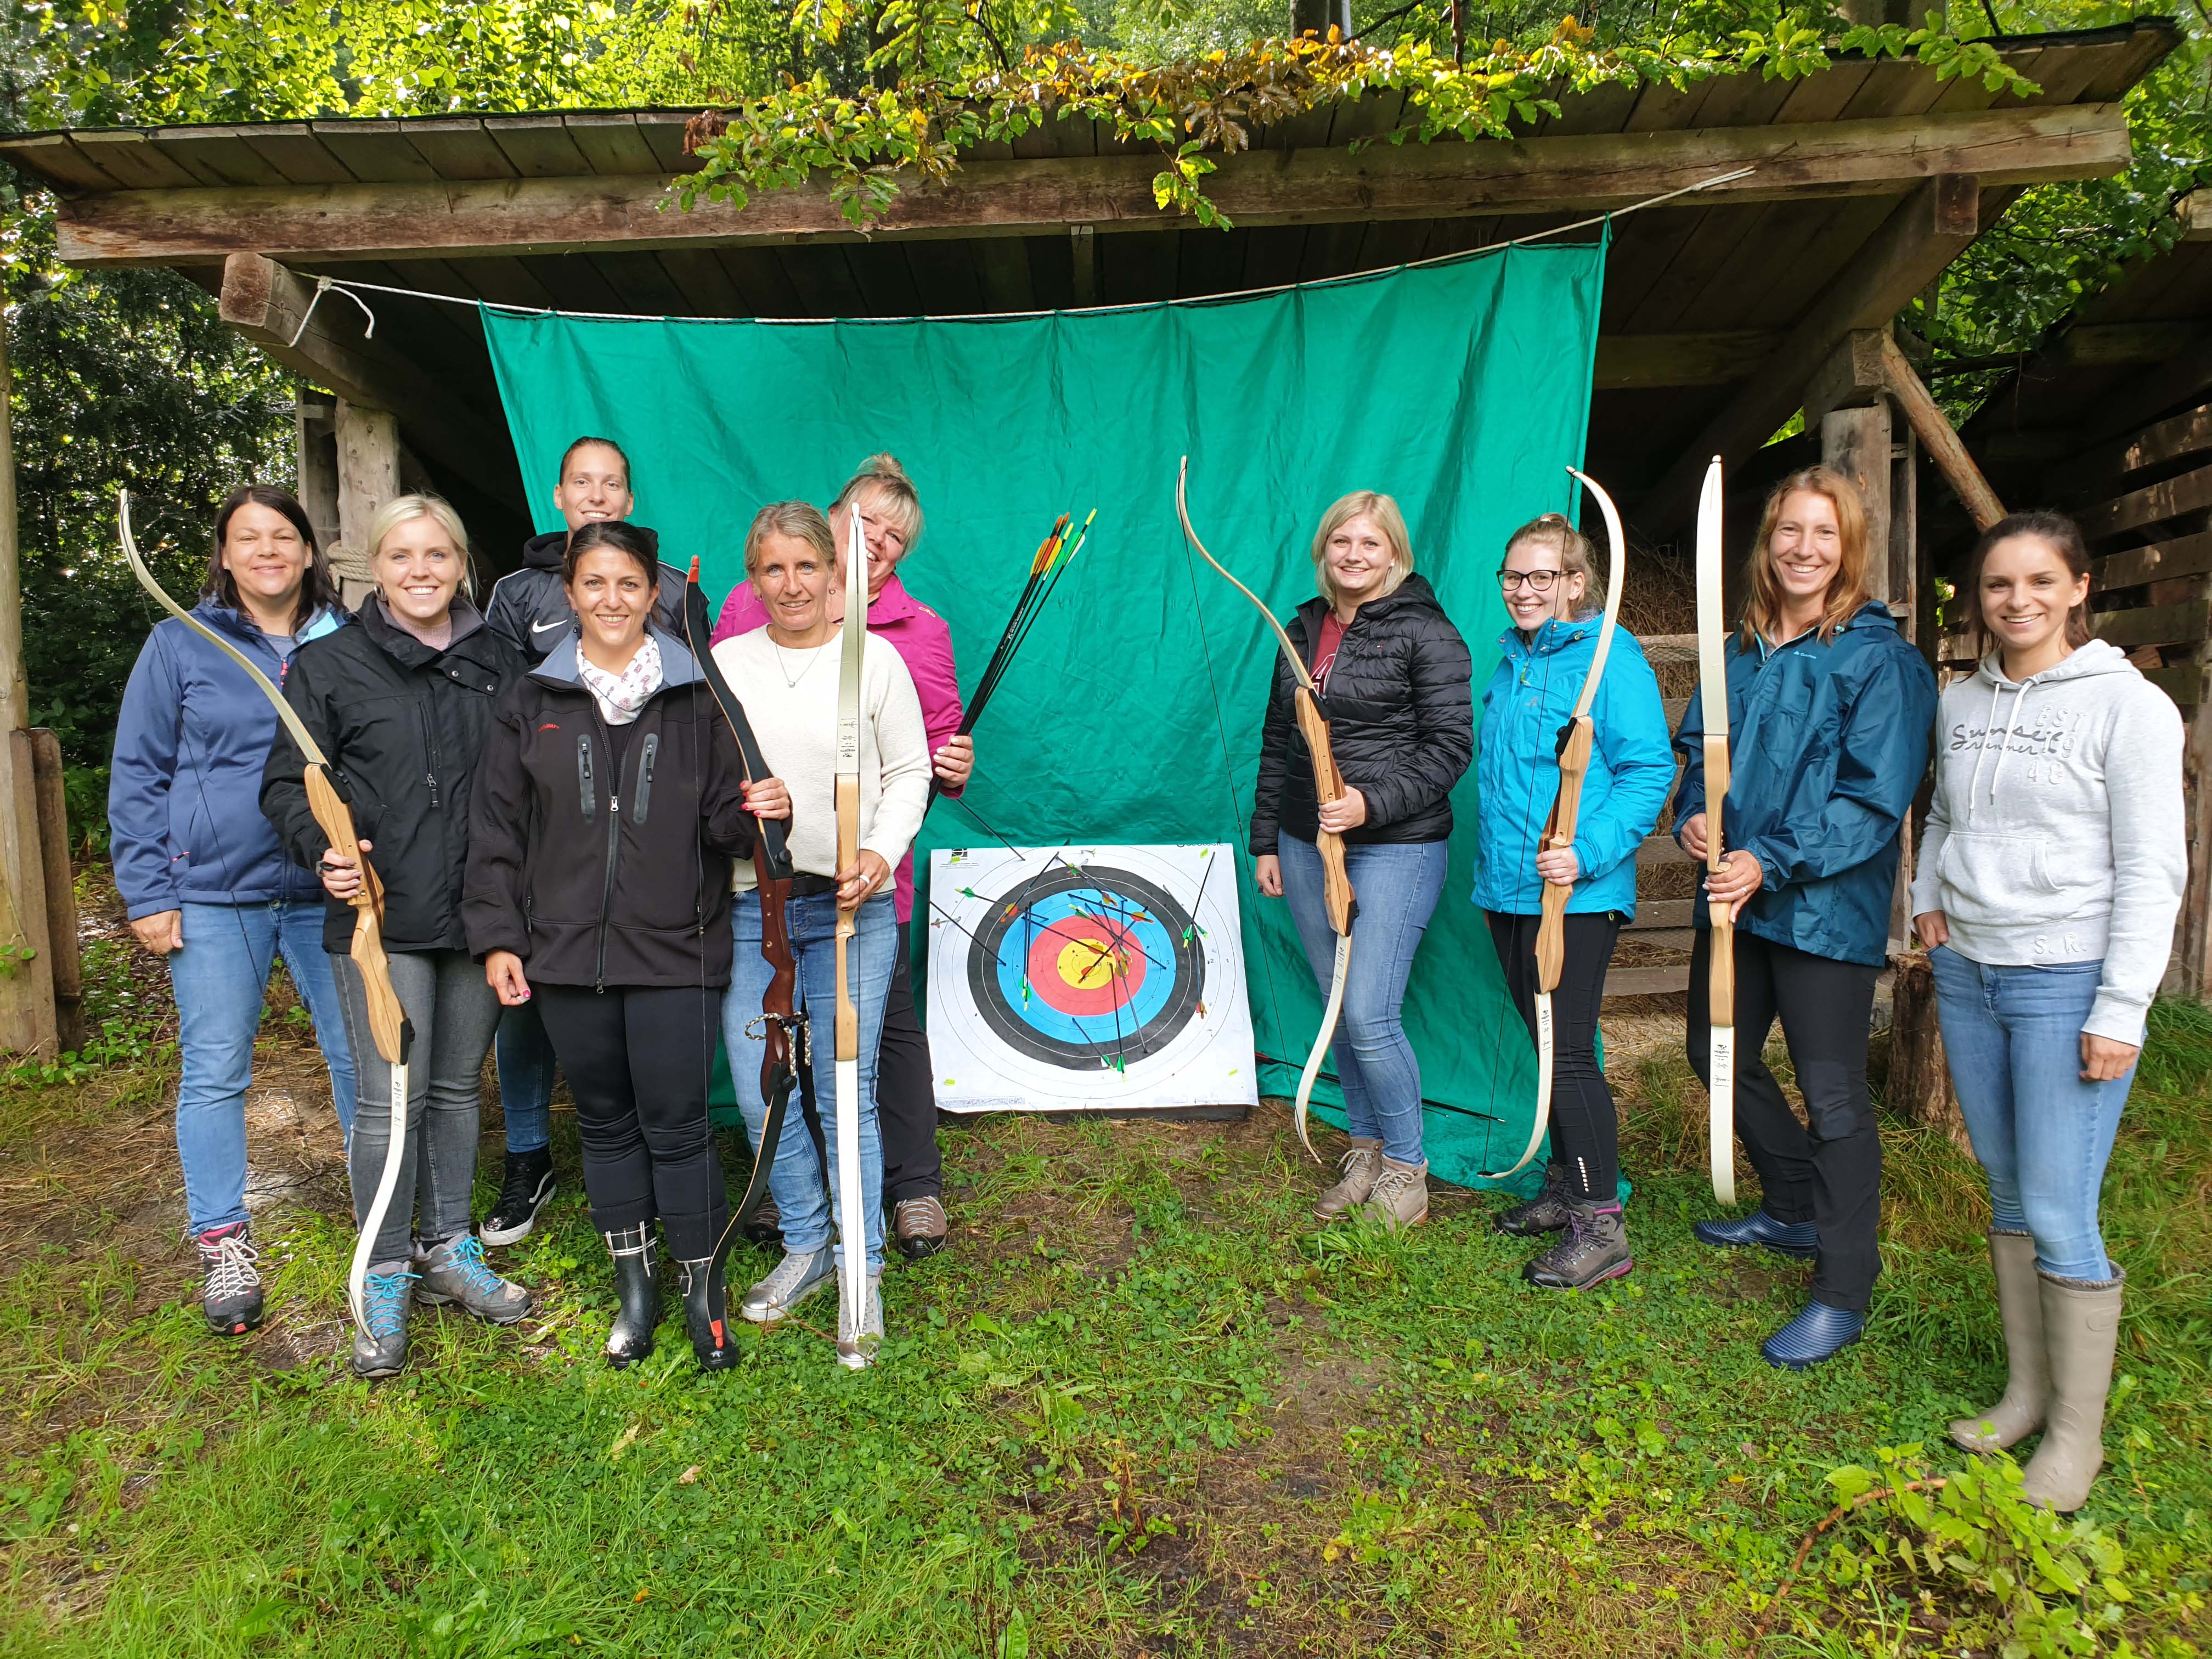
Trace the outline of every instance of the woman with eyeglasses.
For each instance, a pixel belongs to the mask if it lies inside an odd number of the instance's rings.
[[[1534,1040],[1537,981],[1534,947],[1546,884],[1569,887],[1564,931],[1564,967],[1553,998],[1554,1051],[1550,1154],[1538,1194],[1496,1217],[1498,1231],[1519,1237],[1564,1236],[1523,1267],[1522,1278],[1543,1289],[1580,1290],[1625,1274],[1633,1267],[1620,1202],[1616,1110],[1595,1049],[1604,981],[1620,927],[1635,913],[1635,852],[1654,825],[1674,775],[1665,714],[1656,678],[1634,637],[1617,629],[1590,710],[1594,738],[1573,845],[1547,852],[1540,844],[1559,787],[1559,742],[1589,672],[1600,639],[1603,592],[1589,543],[1563,515],[1547,513],[1513,533],[1497,577],[1512,625],[1498,639],[1502,655],[1485,694],[1481,733],[1480,859],[1474,902],[1485,911],[1508,987]]]
[[[1296,684],[1279,653],[1265,721],[1249,844],[1261,893],[1287,899],[1304,946],[1324,993],[1332,979],[1336,940],[1326,911],[1317,833],[1340,833],[1358,908],[1341,1015],[1331,1050],[1352,1137],[1337,1182],[1320,1196],[1314,1214],[1325,1224],[1358,1212],[1390,1227],[1421,1223],[1428,1213],[1419,1068],[1401,1016],[1413,960],[1445,881],[1453,818],[1449,798],[1473,757],[1470,653],[1426,580],[1418,575],[1402,513],[1390,496],[1364,489],[1342,496],[1324,513],[1311,546],[1319,595],[1303,605],[1286,626],[1320,690],[1334,760],[1346,787],[1340,799],[1321,805],[1293,705]]]

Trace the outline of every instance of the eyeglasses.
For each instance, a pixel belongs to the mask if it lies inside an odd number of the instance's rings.
[[[1563,574],[1560,570],[1545,569],[1521,572],[1501,568],[1496,574],[1502,592],[1509,593],[1524,584],[1537,594],[1550,592],[1557,578]]]

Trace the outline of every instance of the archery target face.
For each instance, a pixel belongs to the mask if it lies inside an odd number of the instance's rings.
[[[947,1110],[1132,1109],[1257,1103],[1256,1066],[1244,981],[1232,849],[1218,845],[944,849],[933,854],[929,906],[929,1031],[939,1106]]]

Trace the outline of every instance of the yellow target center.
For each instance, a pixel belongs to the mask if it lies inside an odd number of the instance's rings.
[[[1106,940],[1095,939],[1071,939],[1064,944],[1057,959],[1058,970],[1065,983],[1079,990],[1099,990],[1126,972],[1126,961]]]

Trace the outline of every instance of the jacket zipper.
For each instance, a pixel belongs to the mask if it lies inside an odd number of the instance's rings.
[[[639,781],[634,794],[632,822],[641,827],[647,823],[650,790],[659,744],[658,732],[646,735],[642,741]]]
[[[439,758],[428,708],[427,701],[418,704],[418,715],[423,736],[426,769],[425,779],[428,792],[429,807],[434,811],[439,805],[439,786],[436,774]]]
[[[595,993],[604,993],[607,937],[618,856],[620,768],[611,781],[605,864],[601,909],[598,921],[594,984]]]

